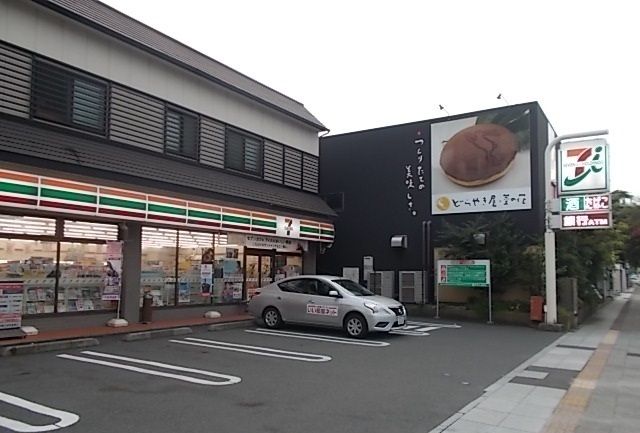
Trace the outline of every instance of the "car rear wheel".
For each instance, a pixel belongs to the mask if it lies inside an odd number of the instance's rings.
[[[267,307],[263,312],[262,318],[266,327],[270,329],[276,329],[281,327],[283,323],[281,315],[278,310],[274,307]]]
[[[346,333],[349,337],[356,338],[363,338],[367,335],[368,331],[368,327],[367,323],[365,319],[361,314],[355,313],[351,313],[345,318],[344,325],[344,329]]]

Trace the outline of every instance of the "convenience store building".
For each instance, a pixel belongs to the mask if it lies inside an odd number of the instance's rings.
[[[286,276],[315,272],[317,254],[334,240],[333,212],[318,195],[318,133],[327,130],[303,105],[95,0],[80,3],[55,0],[0,3],[0,13],[9,25],[0,28],[0,284],[21,284],[23,324],[45,329],[101,325],[114,316],[120,298],[122,318],[136,323],[143,294],[150,293],[155,307],[154,318],[198,317],[213,307],[223,313],[242,309],[256,287]]]

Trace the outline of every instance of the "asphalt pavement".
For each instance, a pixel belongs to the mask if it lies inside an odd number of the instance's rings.
[[[414,318],[407,330],[361,340],[345,339],[341,332],[294,327],[271,332],[246,321],[224,328],[177,328],[171,331],[146,331],[141,334],[100,337],[85,347],[77,345],[53,345],[59,350],[0,358],[0,432],[52,431],[71,432],[189,432],[197,430],[324,433],[328,432],[513,433],[640,433],[640,294],[624,293],[606,304],[578,330],[564,334],[538,331],[530,328],[476,323],[455,323]]]
[[[387,335],[373,335],[364,341],[345,339],[341,332],[294,327],[272,332],[254,326],[211,332],[199,327],[194,333],[128,342],[117,336],[101,337],[98,346],[0,358],[0,432],[13,432],[31,426],[64,432],[185,432],[213,430],[229,433],[249,431],[307,433],[348,432],[406,432],[425,433],[435,428],[464,406],[486,394],[486,389],[558,338],[559,334],[541,332],[530,328],[472,323],[456,324],[415,319],[409,331]]]

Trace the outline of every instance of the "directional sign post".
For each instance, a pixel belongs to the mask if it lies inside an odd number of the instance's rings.
[[[490,260],[474,260],[438,260],[437,265],[436,309],[439,310],[439,286],[472,287],[488,287],[489,314],[489,319],[488,323],[492,324],[492,293],[490,281]]]
[[[545,148],[545,180],[544,184],[545,202],[545,232],[544,236],[545,254],[545,291],[547,307],[545,321],[548,325],[557,325],[556,256],[555,234],[553,224],[553,201],[559,196],[570,194],[605,192],[609,190],[608,150],[606,142],[599,137],[608,134],[608,129],[596,131],[562,135],[552,139]],[[556,155],[556,159],[559,163],[556,172],[556,178],[552,181],[551,158],[552,154]],[[598,136],[596,140],[578,142],[569,140],[581,139]]]

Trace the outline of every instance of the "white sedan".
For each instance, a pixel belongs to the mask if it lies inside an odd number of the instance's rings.
[[[258,289],[248,304],[249,311],[254,317],[262,319],[267,328],[279,328],[285,323],[291,323],[339,328],[343,328],[350,337],[363,338],[371,331],[387,332],[391,330],[404,327],[406,323],[406,310],[401,303],[393,299],[376,295],[367,289],[351,280],[340,277],[313,275],[304,275],[284,279]]]

